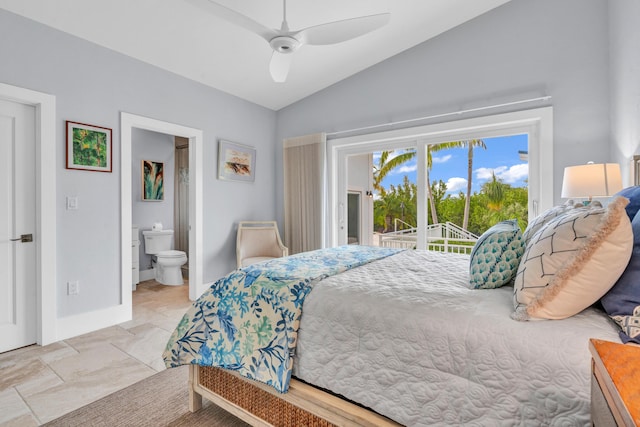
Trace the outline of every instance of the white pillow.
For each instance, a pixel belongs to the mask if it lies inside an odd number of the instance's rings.
[[[531,238],[521,259],[514,283],[514,299],[515,311],[511,317],[517,320],[540,319],[562,319],[578,313],[600,299],[615,283],[626,267],[630,258],[633,245],[633,237],[631,223],[624,208],[629,202],[626,198],[617,197],[606,208],[598,207],[579,207],[572,209],[543,225]]]
[[[529,222],[522,236],[525,246],[529,243],[533,235],[546,224],[569,210],[574,208],[574,200],[567,200],[564,204],[555,206],[546,210]],[[578,205],[582,207],[582,204]]]

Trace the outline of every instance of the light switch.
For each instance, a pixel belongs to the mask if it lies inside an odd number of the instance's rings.
[[[78,201],[77,197],[73,196],[67,196],[66,201],[66,206],[67,210],[77,210],[78,208]]]
[[[74,281],[72,282],[68,282],[67,285],[67,295],[78,295],[79,293],[79,283],[78,281]]]

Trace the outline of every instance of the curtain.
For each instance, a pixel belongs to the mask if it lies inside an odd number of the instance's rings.
[[[284,142],[283,154],[284,158],[284,226],[285,246],[289,247],[289,253],[293,254],[316,249],[323,248],[324,222],[323,216],[325,195],[324,180],[325,170],[324,163],[325,155],[326,137],[324,133],[316,134],[287,139]]]
[[[175,249],[186,252],[188,257],[189,243],[189,148],[189,141],[187,138],[175,137],[175,143],[176,147],[175,154],[175,181],[174,205]]]

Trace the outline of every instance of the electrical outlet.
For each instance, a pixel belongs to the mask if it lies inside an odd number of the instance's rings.
[[[67,196],[66,201],[66,209],[69,210],[78,210],[78,198],[75,196]]]
[[[74,281],[72,282],[68,282],[68,286],[67,293],[69,295],[75,295],[79,294],[79,283],[78,281]]]

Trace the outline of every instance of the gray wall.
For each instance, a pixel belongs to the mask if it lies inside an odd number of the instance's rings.
[[[277,160],[281,166],[281,139],[323,131],[329,132],[419,117],[551,94],[554,110],[554,200],[559,201],[564,166],[589,162],[610,160],[609,135],[608,51],[607,0],[514,0],[475,19],[332,86],[278,112],[277,141]],[[277,207],[282,218],[283,192],[279,192]],[[278,177],[278,188],[282,188],[282,173]]]
[[[544,95],[553,95],[555,200],[559,201],[563,166],[612,159],[623,163],[639,148],[639,70],[637,17],[639,4],[638,0],[513,0],[508,3],[276,113],[10,13],[0,9],[0,81],[57,96],[57,211],[58,259],[57,272],[59,316],[72,315],[118,304],[120,285],[120,225],[120,144],[119,113],[123,111],[204,130],[204,279],[211,282],[234,267],[234,224],[245,219],[283,218],[282,171],[282,139],[322,131],[334,131]],[[64,169],[64,123],[65,119],[113,128],[113,174]],[[220,137],[257,147],[256,181],[252,184],[216,180],[217,141]],[[80,280],[81,295],[66,297],[66,281]],[[78,196],[79,211],[65,211],[64,202],[66,195]]]
[[[175,75],[0,9],[0,82],[56,95],[57,155],[55,161],[57,165],[57,284],[58,316],[63,317],[118,305],[120,301],[120,129],[119,116],[122,111],[204,130],[204,139],[204,228],[201,232],[204,238],[204,281],[212,282],[235,267],[235,225],[239,220],[275,217],[275,184],[274,161],[275,112]],[[64,169],[65,119],[113,128],[113,173],[99,173]],[[222,138],[257,147],[256,183],[237,183],[217,180],[217,140]],[[65,198],[68,194],[78,196],[79,210],[65,211]],[[66,296],[66,282],[74,280],[80,283],[80,295]]]
[[[615,161],[620,163],[623,171],[623,179],[628,178],[627,184],[633,184],[629,177],[630,173],[629,160],[635,154],[640,154],[640,28],[638,21],[640,14],[640,0],[609,0],[609,35],[611,104],[611,143],[612,155]]]
[[[174,229],[174,219],[175,145],[173,136],[140,129],[133,129],[132,138],[132,224],[139,226],[139,238],[140,242],[139,253],[140,271],[151,269],[151,256],[145,253],[144,237],[142,231],[151,229],[154,223],[161,222],[164,229]],[[142,196],[142,177],[141,166],[142,160],[150,160],[164,163],[164,201],[143,201]]]

